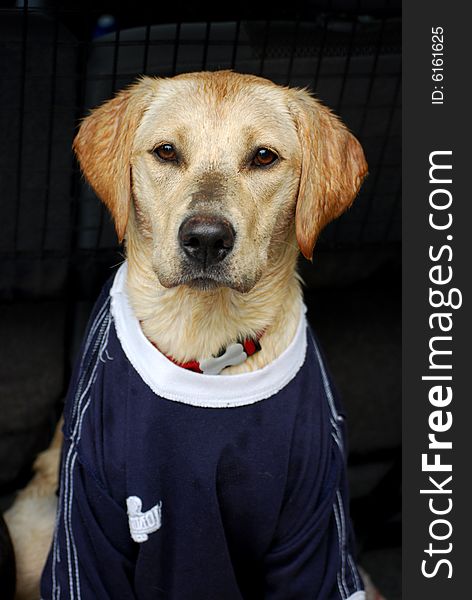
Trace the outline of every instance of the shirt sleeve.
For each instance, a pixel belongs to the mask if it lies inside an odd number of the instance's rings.
[[[92,473],[82,464],[73,443],[69,440],[65,440],[62,453],[59,501],[54,536],[48,559],[42,576],[41,587],[41,596],[44,600],[92,598],[116,600],[122,598],[131,599],[135,597],[133,590],[135,552],[127,526],[128,521],[125,510],[107,492]]]
[[[114,479],[118,478],[114,470],[108,479],[104,475],[106,462],[113,459],[118,465],[120,460],[116,446],[123,436],[115,435],[116,443],[110,450],[110,456],[104,457],[103,419],[107,417],[101,391],[107,383],[104,378],[113,376],[113,372],[107,375],[105,366],[112,363],[108,353],[108,343],[111,325],[107,286],[102,293],[89,321],[80,353],[74,369],[64,411],[64,439],[61,458],[58,505],[54,535],[49,555],[41,580],[41,597],[45,600],[76,600],[94,598],[105,600],[133,599],[136,546],[131,540],[125,503],[120,501],[112,489]]]
[[[365,600],[363,585],[354,560],[354,541],[349,518],[346,472],[343,448],[342,417],[338,416],[334,423],[326,444],[327,450],[324,454],[317,454],[318,466],[312,463],[307,442],[302,449],[306,457],[298,459],[294,467],[295,473],[291,486],[291,490],[283,508],[276,537],[265,561],[266,579],[265,600],[293,600],[303,598],[319,598],[325,600]]]

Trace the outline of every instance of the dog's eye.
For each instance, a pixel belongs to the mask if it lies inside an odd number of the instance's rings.
[[[252,164],[259,167],[264,167],[269,165],[276,161],[278,157],[276,153],[269,149],[264,147],[257,150],[253,159]]]
[[[154,149],[153,152],[157,157],[164,161],[177,161],[177,153],[173,145],[168,143],[164,143]]]

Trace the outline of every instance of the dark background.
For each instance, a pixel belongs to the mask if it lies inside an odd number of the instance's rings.
[[[121,256],[108,215],[82,180],[70,149],[78,121],[89,110],[143,73],[165,76],[188,71],[228,68],[258,74],[282,84],[309,88],[341,117],[362,142],[371,171],[352,210],[326,229],[317,246],[313,264],[301,263],[310,320],[320,338],[349,416],[352,512],[361,560],[389,600],[400,598],[401,493],[400,488],[401,404],[401,14],[399,1],[316,0],[282,6],[272,3],[227,3],[216,8],[208,2],[155,4],[136,1],[115,3],[61,2],[0,3],[0,201],[3,207],[0,226],[0,508],[7,508],[15,490],[27,483],[35,454],[49,444],[65,393],[73,357],[94,298]],[[98,21],[105,13],[114,16],[108,23]]]

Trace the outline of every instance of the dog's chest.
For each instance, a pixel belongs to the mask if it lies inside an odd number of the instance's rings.
[[[157,527],[145,539],[161,552],[165,552],[167,541],[166,529],[191,546],[214,545],[224,536],[233,552],[243,551],[261,556],[274,534],[286,489],[290,435],[281,418],[274,418],[272,408],[266,404],[235,409],[205,409],[183,405],[154,397],[136,401],[136,418],[128,434],[125,464],[121,471],[126,477],[113,478],[124,488],[115,493],[140,498],[142,521],[135,521],[137,529],[146,527],[146,514],[151,529],[158,523]]]
[[[271,547],[302,533],[305,518],[311,523],[325,494],[323,481],[334,482],[340,467],[332,446],[338,443],[338,427],[324,393],[324,383],[317,366],[314,348],[310,347],[300,370],[284,385],[260,400],[229,407],[220,401],[219,408],[162,397],[143,379],[124,353],[106,312],[102,311],[104,326],[93,325],[91,331],[99,331],[98,342],[88,335],[89,347],[72,387],[66,413],[66,428],[72,440],[76,431],[78,460],[98,483],[99,495],[95,500],[100,508],[107,497],[114,509],[105,516],[109,527],[119,530],[120,542],[130,556],[137,557],[136,570],[148,590],[149,577],[161,587],[174,587],[173,573],[185,573],[179,581],[187,591],[175,597],[205,597],[208,582],[202,573],[212,573],[213,597],[241,598],[239,590],[251,591],[262,585],[261,564]],[[250,399],[251,389],[244,387],[242,401]],[[234,595],[227,593],[230,584]],[[334,455],[333,468],[328,472]]]

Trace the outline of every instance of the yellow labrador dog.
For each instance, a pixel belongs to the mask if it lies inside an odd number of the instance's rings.
[[[66,404],[59,502],[54,537],[52,511],[56,480],[58,442],[41,457],[35,482],[22,492],[7,518],[17,553],[18,598],[38,597],[39,575],[53,540],[42,583],[42,598],[156,598],[206,600],[253,598],[287,599],[292,598],[365,598],[354,559],[347,506],[342,414],[335,400],[318,346],[306,326],[296,265],[299,250],[310,260],[320,230],[352,204],[368,168],[360,144],[337,117],[305,91],[283,87],[258,77],[222,71],[186,74],[166,79],[145,77],[94,111],[83,121],[73,145],[85,177],[112,214],[119,239],[125,242],[127,262],[105,289],[89,325],[80,363]]]

